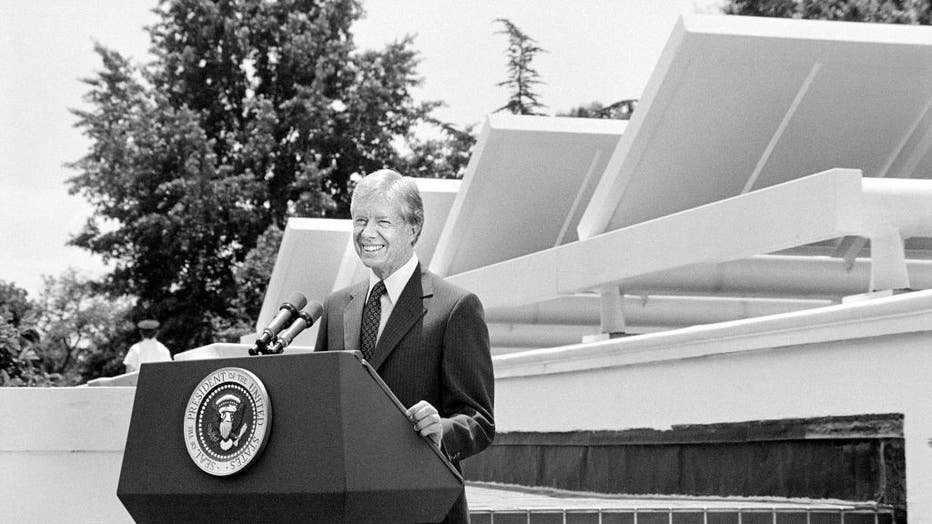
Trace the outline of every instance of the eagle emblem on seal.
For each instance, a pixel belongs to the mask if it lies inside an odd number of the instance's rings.
[[[247,433],[249,426],[248,422],[244,421],[243,412],[241,408],[242,400],[235,394],[226,394],[216,400],[215,405],[216,412],[207,430],[208,438],[220,447],[223,451],[227,451],[238,446],[243,435]]]

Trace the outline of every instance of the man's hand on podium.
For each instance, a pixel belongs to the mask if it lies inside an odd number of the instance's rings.
[[[422,400],[407,409],[406,414],[414,426],[414,430],[423,436],[429,436],[436,446],[440,449],[442,438],[443,430],[441,422],[441,418],[436,408],[426,401]]]

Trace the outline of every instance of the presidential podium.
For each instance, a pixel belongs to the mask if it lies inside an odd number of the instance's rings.
[[[145,365],[139,376],[117,493],[118,497],[136,522],[439,522],[463,491],[463,479],[436,447],[413,431],[402,406],[369,365],[355,352],[339,351],[168,362]]]

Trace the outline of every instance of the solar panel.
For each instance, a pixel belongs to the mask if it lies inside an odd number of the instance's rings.
[[[612,156],[580,224],[580,237],[587,237],[833,168],[855,168],[870,177],[932,177],[932,28],[858,23],[790,20],[767,18],[695,15],[681,19],[675,27],[629,125]]]
[[[575,228],[612,151],[626,126],[625,121],[504,115],[490,115],[486,121],[464,177],[463,186],[455,201],[442,233],[430,269],[441,276],[455,274],[576,240]]]

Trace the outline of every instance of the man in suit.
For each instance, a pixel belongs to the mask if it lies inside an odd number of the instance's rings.
[[[446,282],[421,267],[414,250],[424,222],[423,205],[415,180],[384,168],[365,177],[357,184],[352,196],[351,209],[355,250],[360,259],[370,270],[369,280],[335,292],[326,299],[315,350],[359,350],[403,404],[415,430],[432,441],[459,468],[459,461],[486,448],[494,437],[493,402],[494,388],[489,339],[481,303],[475,295]],[[469,522],[465,497],[461,495],[443,522]]]

